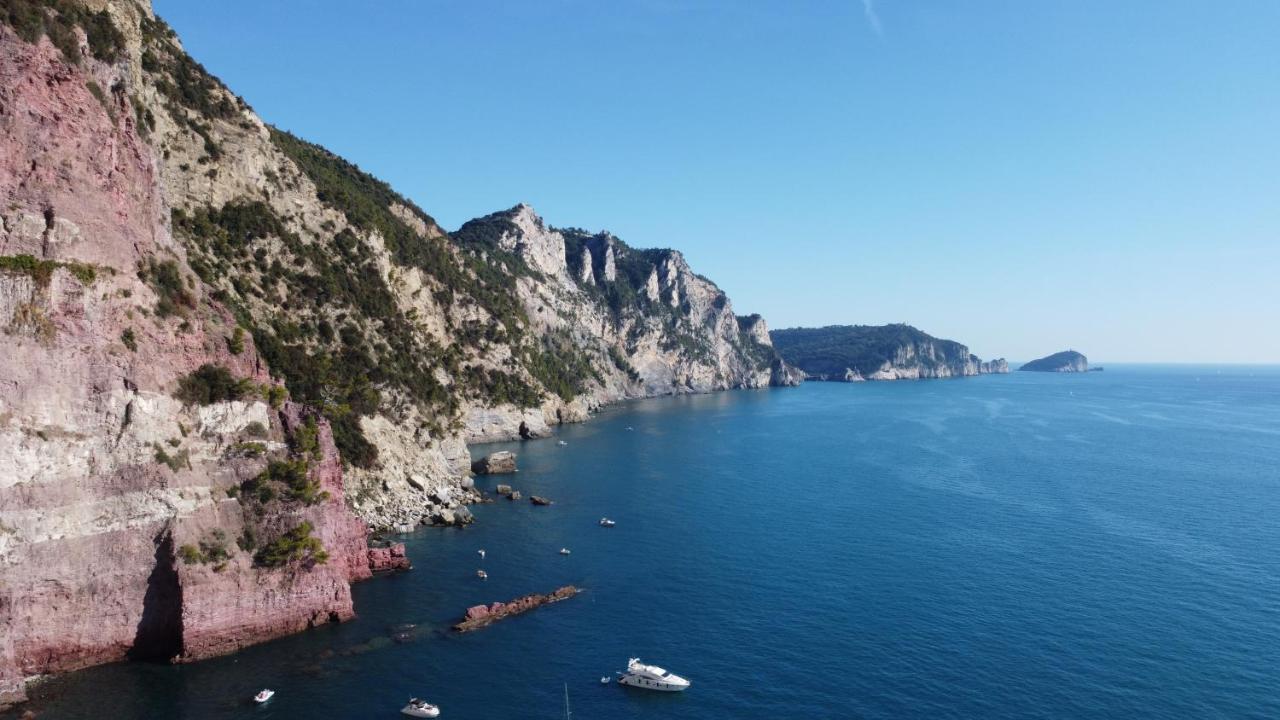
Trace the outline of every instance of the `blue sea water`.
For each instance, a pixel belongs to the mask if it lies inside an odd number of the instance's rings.
[[[642,401],[612,409],[551,439],[481,448],[517,450],[521,469],[515,477],[479,479],[487,490],[499,481],[555,500],[551,508],[503,501],[474,508],[478,523],[468,529],[423,529],[405,537],[415,570],[355,586],[358,618],[189,667],[126,663],[84,671],[39,685],[28,707],[42,718],[394,718],[409,695],[441,704],[444,718],[563,718],[565,686],[576,718],[1280,718],[1280,368],[1111,366],[1105,372],[1074,375],[1025,373],[943,381],[831,384]],[[587,593],[469,635],[453,636],[445,628],[469,606],[568,584],[583,586]],[[598,682],[637,655],[693,679],[684,694],[653,694]],[[267,707],[252,707],[247,697],[264,685],[279,691]],[[390,639],[406,623],[416,624],[409,642]],[[611,530],[595,524],[603,514],[618,520]]]

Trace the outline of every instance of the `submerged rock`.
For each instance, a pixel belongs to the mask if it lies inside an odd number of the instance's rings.
[[[531,503],[535,505],[544,506],[552,505],[552,501],[544,497],[535,495],[530,497]]]

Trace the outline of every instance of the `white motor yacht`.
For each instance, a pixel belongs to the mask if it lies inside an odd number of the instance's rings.
[[[602,517],[599,521],[598,525],[605,527],[612,527],[616,525],[616,522],[606,517]]]
[[[569,549],[565,548],[561,548],[559,552],[559,554],[564,555],[568,555],[572,552]]]
[[[401,713],[408,716],[422,718],[435,718],[440,715],[440,711],[438,707],[423,700],[416,698],[411,698],[406,706],[402,708]]]
[[[476,571],[476,576],[480,579],[487,579],[488,575],[486,571],[480,569]]]
[[[273,697],[275,693],[273,690],[267,689],[263,689],[254,696],[254,701],[259,704],[265,703]]]
[[[629,658],[627,672],[619,674],[618,684],[652,690],[672,692],[680,692],[688,689],[691,685],[690,681],[655,665],[650,665],[642,663],[639,658]]]

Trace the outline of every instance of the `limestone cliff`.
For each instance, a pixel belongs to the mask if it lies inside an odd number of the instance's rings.
[[[24,678],[127,657],[197,659],[353,613],[348,583],[368,575],[364,524],[345,506],[341,464],[324,419],[283,398],[252,340],[190,270],[183,247],[170,232],[159,141],[166,116],[138,62],[149,15],[131,2],[86,6],[10,3],[0,39],[0,327],[4,334],[0,362],[0,703],[22,697]],[[235,498],[242,485],[256,483],[273,462],[287,462],[305,415],[311,458],[296,467],[296,485],[307,497]],[[227,381],[216,398],[203,393],[202,368]],[[294,531],[301,552],[285,546]]]
[[[190,57],[146,3],[133,0],[10,0],[0,11],[0,392],[0,703],[21,697],[25,678],[132,656],[192,660],[352,614],[348,582],[367,577],[366,525],[466,521],[470,490],[468,442],[546,434],[555,423],[581,420],[599,405],[631,397],[796,383],[799,375],[776,354],[762,318],[736,316],[726,295],[671,250],[636,250],[610,234],[552,229],[525,205],[470,222],[453,234],[383,183],[322,148],[271,127]]]
[[[1005,359],[985,361],[970,353],[967,347],[957,342],[935,338],[909,325],[894,324],[882,326],[831,326],[820,328],[798,328],[775,331],[772,336],[778,351],[787,362],[801,369],[809,379],[855,382],[859,381],[957,377],[1009,372]]]

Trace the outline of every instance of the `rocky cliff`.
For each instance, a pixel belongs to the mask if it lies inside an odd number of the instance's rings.
[[[1089,369],[1087,357],[1080,353],[1073,350],[1069,350],[1060,352],[1026,363],[1019,367],[1019,371],[1058,372],[1064,373],[1079,372],[1087,372]]]
[[[144,3],[133,0],[10,0],[0,10],[0,326],[5,335],[0,358],[0,702],[21,697],[25,678],[128,657],[195,659],[352,614],[348,582],[369,576],[365,524],[465,521],[470,490],[468,441],[545,435],[555,423],[580,420],[601,404],[631,397],[795,383],[799,378],[773,351],[763,319],[735,315],[727,296],[671,250],[636,250],[610,234],[554,229],[523,205],[469,223],[450,235],[417,206],[342,158],[263,123],[249,107],[187,55],[174,34]]]
[[[1009,372],[1005,359],[985,361],[970,353],[967,347],[954,341],[937,339],[909,325],[894,324],[882,326],[831,326],[820,328],[798,328],[775,331],[772,336],[775,346],[786,362],[802,370],[809,379],[855,382],[859,381],[957,377]]]

